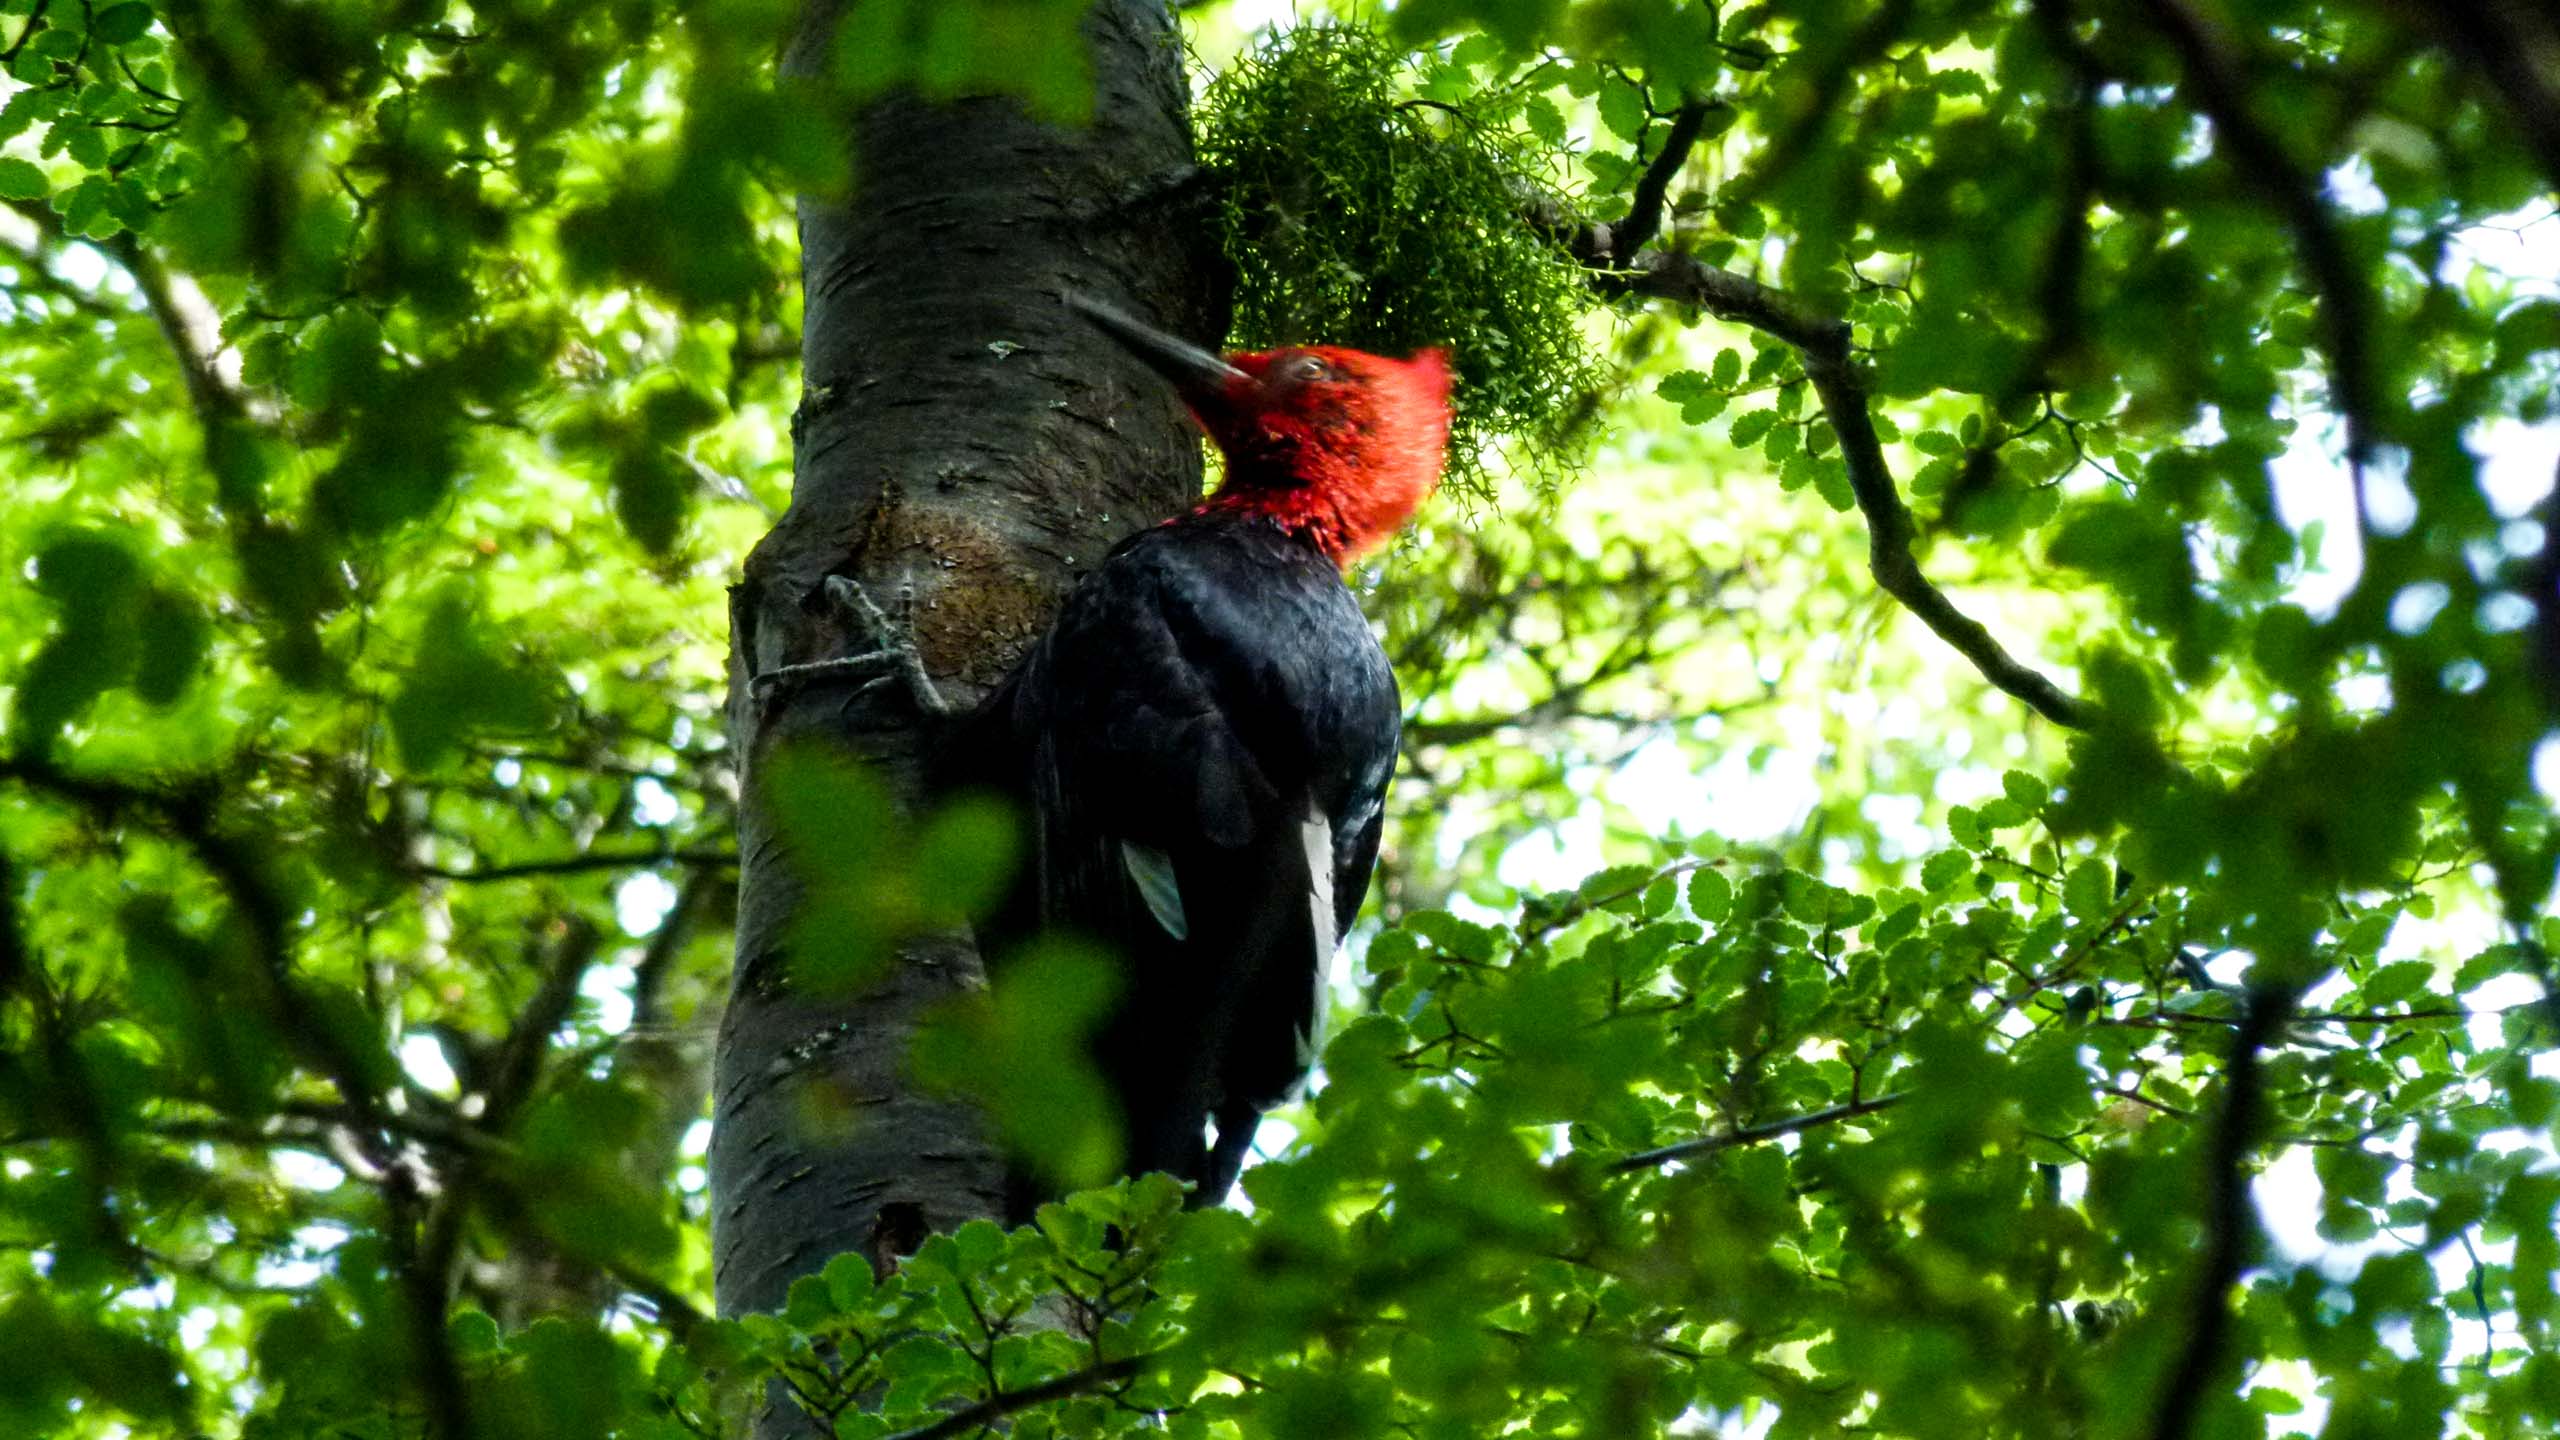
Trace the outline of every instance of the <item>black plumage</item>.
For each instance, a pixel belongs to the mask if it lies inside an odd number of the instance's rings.
[[[1056,621],[975,718],[972,752],[1006,756],[1005,786],[1023,800],[1032,828],[1031,885],[1043,925],[1084,933],[1114,948],[1126,964],[1124,991],[1095,1043],[1095,1061],[1124,1113],[1127,1174],[1163,1170],[1196,1184],[1193,1204],[1218,1204],[1233,1184],[1261,1113],[1287,1099],[1307,1073],[1324,1019],[1326,970],[1369,884],[1401,725],[1396,681],[1332,556],[1264,513],[1207,507],[1127,539],[1071,594]]]

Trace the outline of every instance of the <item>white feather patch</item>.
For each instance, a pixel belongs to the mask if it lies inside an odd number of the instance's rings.
[[[1188,939],[1188,924],[1176,874],[1170,857],[1161,850],[1124,840],[1120,847],[1125,869],[1154,918],[1173,939],[1179,941]]]
[[[1299,1029],[1297,1053],[1301,1067],[1311,1067],[1322,1048],[1329,1017],[1329,973],[1337,936],[1333,880],[1333,834],[1329,819],[1314,807],[1300,823],[1300,837],[1306,862],[1309,907],[1315,946],[1309,959],[1312,990],[1308,1025]]]

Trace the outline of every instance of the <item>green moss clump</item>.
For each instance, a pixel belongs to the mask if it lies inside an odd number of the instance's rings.
[[[1522,220],[1523,198],[1552,188],[1553,152],[1502,115],[1416,97],[1421,59],[1362,27],[1302,26],[1263,41],[1210,84],[1200,108],[1200,157],[1220,180],[1222,243],[1237,275],[1232,339],[1242,348],[1325,342],[1396,355],[1434,344],[1449,347],[1457,376],[1449,484],[1479,498],[1489,490],[1483,459],[1489,446],[1552,468],[1569,467],[1604,372],[1579,323],[1593,302],[1580,269]]]

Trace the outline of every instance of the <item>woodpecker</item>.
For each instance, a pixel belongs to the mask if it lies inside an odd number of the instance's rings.
[[[1125,966],[1120,998],[1095,1041],[1095,1060],[1123,1115],[1128,1175],[1162,1170],[1193,1184],[1193,1206],[1221,1204],[1234,1183],[1262,1112],[1290,1098],[1311,1067],[1325,1014],[1327,971],[1371,880],[1400,732],[1399,690],[1385,655],[1343,578],[1343,568],[1386,543],[1439,483],[1449,425],[1447,356],[1436,348],[1402,359],[1319,345],[1219,356],[1089,301],[1068,302],[1174,386],[1224,458],[1224,483],[1192,509],[1122,541],[1072,592],[1053,624],[966,725],[977,766],[993,756],[1028,817],[1037,923],[1104,941]],[[1017,1184],[1013,1219],[1028,1219],[1029,1187]]]

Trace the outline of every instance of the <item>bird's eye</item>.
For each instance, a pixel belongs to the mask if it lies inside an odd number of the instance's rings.
[[[1332,368],[1321,358],[1311,354],[1301,354],[1287,363],[1286,372],[1289,379],[1300,382],[1317,382],[1333,378]]]

